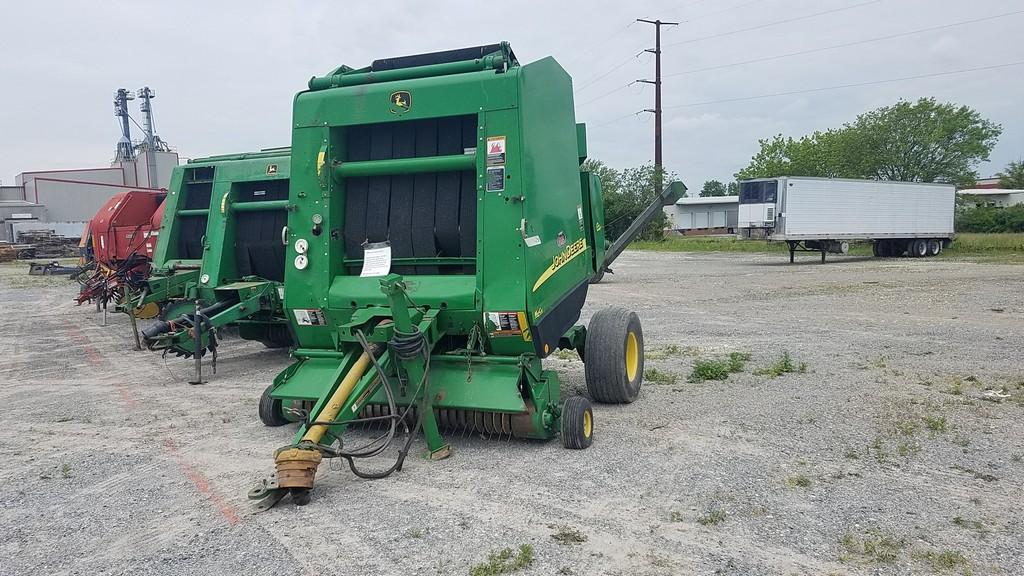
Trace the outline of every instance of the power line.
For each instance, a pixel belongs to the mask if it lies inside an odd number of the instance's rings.
[[[750,0],[750,1],[727,8],[709,13],[702,14],[692,18],[681,20],[680,24],[684,24],[703,19],[709,17],[717,15],[754,4],[762,2],[765,0]]]
[[[656,189],[660,191],[662,162],[663,157],[662,150],[662,114],[663,108],[662,104],[661,41],[661,26],[676,26],[680,23],[659,20],[640,19],[636,21],[653,25],[655,29],[655,49],[644,50],[655,54],[655,80],[637,80],[637,82],[653,84],[655,88],[655,107],[644,111],[654,113],[655,121],[654,137],[655,139],[654,158]]]
[[[946,29],[958,26],[982,22],[1020,14],[1024,13],[1024,9],[1002,14],[969,20],[899,33],[816,48],[736,62],[682,71],[664,75],[667,77],[683,75],[744,65],[754,63],[769,61],[800,55],[819,52],[897,38],[929,32]]]
[[[598,76],[593,78],[574,90],[574,93],[578,93],[591,86],[600,80],[606,77],[617,70],[636,59],[647,51],[645,50],[641,50],[629,58],[619,63]]]
[[[669,47],[701,41],[765,28],[781,24],[804,20],[824,15],[840,12],[867,5],[881,2],[883,0],[869,0],[864,2],[805,15],[777,21],[770,22],[746,28],[705,36],[690,39],[668,44],[664,47]]]
[[[959,74],[971,72],[989,70],[1024,65],[1024,60],[1020,61],[981,67],[968,68],[957,70],[886,79],[807,89],[781,92],[751,96],[731,98],[683,104],[665,107],[670,109],[690,107],[713,104],[736,102],[807,93],[873,85]]]
[[[621,27],[611,34],[600,38],[601,39],[582,48],[575,48],[575,55],[564,61],[564,64],[575,62],[580,58],[590,53],[591,49],[601,45],[607,44],[611,39],[616,37],[636,23],[636,21],[634,20]]]
[[[593,128],[597,128],[601,127],[618,122],[624,119],[631,117],[636,117],[645,112],[643,109],[638,111],[634,112],[623,115],[602,123],[594,125]]]
[[[627,84],[618,87],[604,93],[598,96],[584,102],[580,104],[582,106],[587,105],[630,87],[638,83],[636,80]]]

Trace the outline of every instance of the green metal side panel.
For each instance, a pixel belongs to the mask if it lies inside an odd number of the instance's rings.
[[[520,73],[520,107],[521,137],[526,144],[520,161],[525,197],[524,207],[528,237],[538,237],[539,243],[526,249],[527,307],[534,325],[544,321],[548,314],[557,314],[559,318],[552,321],[566,330],[578,319],[578,308],[583,302],[568,302],[562,310],[556,310],[558,304],[591,276],[592,257],[585,227],[585,218],[579,172],[579,149],[574,110],[571,78],[554,59],[548,57],[522,67]],[[546,355],[550,350],[541,349],[540,353]]]
[[[180,261],[177,249],[177,230],[175,225],[179,208],[184,206],[184,199],[181,193],[185,166],[178,166],[173,169],[160,228],[158,241],[153,257],[152,266],[154,270],[164,270],[174,262]],[[198,265],[198,259],[190,262]]]

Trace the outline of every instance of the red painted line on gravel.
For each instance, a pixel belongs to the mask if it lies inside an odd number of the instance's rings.
[[[193,483],[198,491],[206,496],[231,526],[239,523],[240,517],[236,509],[212,488],[208,479],[185,460],[172,438],[165,438],[164,446],[176,463]]]
[[[230,526],[240,523],[240,516],[237,510],[227,501],[211,486],[211,482],[199,471],[186,461],[172,438],[166,437],[164,441],[164,447],[185,476],[194,484],[198,492],[204,495],[218,510]],[[65,329],[68,335],[75,345],[81,346],[89,363],[95,367],[110,368],[110,364],[106,357],[96,348],[91,345],[82,330],[69,320],[65,320]],[[126,407],[130,410],[136,409],[138,403],[134,395],[126,382],[119,379],[114,385]]]
[[[65,328],[72,341],[77,345],[82,347],[88,361],[92,366],[109,368],[110,365],[107,359],[98,349],[91,345],[86,337],[79,327],[75,325],[69,320],[65,320]],[[137,401],[128,385],[122,379],[113,384],[127,408],[134,409],[137,407]]]

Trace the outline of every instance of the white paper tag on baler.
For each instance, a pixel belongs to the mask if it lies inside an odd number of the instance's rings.
[[[366,244],[364,250],[363,268],[360,277],[373,277],[384,276],[390,273],[391,263],[391,247],[389,242],[383,242]]]

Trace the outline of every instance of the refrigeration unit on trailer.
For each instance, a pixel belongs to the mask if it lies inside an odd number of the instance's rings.
[[[797,251],[820,252],[823,263],[826,253],[846,254],[851,241],[871,241],[875,257],[896,257],[907,255],[914,257],[936,256],[952,241],[955,198],[955,186],[947,184],[799,177],[779,177],[740,181],[738,224],[741,236],[788,243],[791,263]]]

